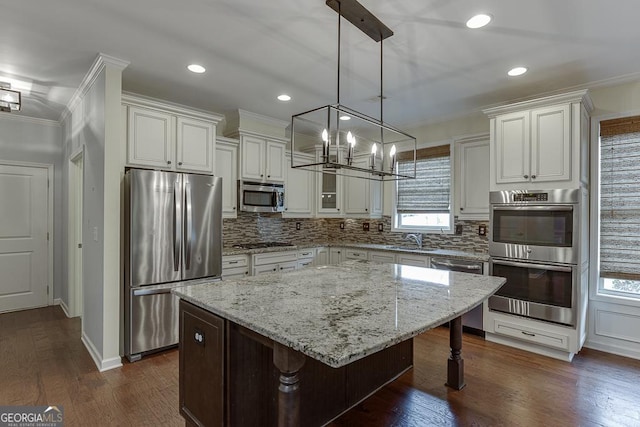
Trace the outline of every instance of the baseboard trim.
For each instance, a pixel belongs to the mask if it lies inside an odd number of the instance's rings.
[[[71,318],[72,317],[70,314],[68,307],[64,301],[60,298],[57,298],[53,300],[54,304],[54,305],[58,305],[61,307],[67,318]]]
[[[103,360],[100,355],[95,346],[92,342],[86,335],[83,330],[81,337],[81,340],[87,350],[92,358],[96,366],[100,372],[103,372],[112,369],[117,368],[122,366],[122,361],[119,356],[112,358]]]
[[[613,354],[634,359],[640,360],[640,350],[626,348],[618,345],[594,341],[587,339],[584,345],[584,347],[591,349]]]

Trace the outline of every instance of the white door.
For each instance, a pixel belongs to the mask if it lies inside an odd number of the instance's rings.
[[[47,235],[48,213],[48,193],[47,186],[48,172],[47,168],[10,165],[0,165],[0,312],[12,311],[48,305],[48,252]]]

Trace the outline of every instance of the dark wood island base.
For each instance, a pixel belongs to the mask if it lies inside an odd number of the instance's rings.
[[[188,425],[223,426],[300,426],[321,426],[338,417],[401,375],[413,366],[413,339],[409,339],[340,368],[333,368],[301,353],[189,303],[180,300],[180,411]],[[451,354],[448,364],[447,386],[458,390],[464,387],[463,362],[460,355],[462,326],[459,318],[451,322]]]

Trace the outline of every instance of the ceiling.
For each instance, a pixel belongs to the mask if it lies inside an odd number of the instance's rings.
[[[3,3],[3,36],[0,42],[0,81],[12,81],[15,88],[30,89],[23,94],[23,112],[13,113],[57,121],[99,52],[131,62],[123,72],[123,90],[220,113],[238,108],[284,120],[297,113],[336,102],[337,42],[337,14],[321,0],[67,0],[47,1],[26,0]],[[640,30],[636,20],[640,9],[637,0],[616,0],[615,5],[601,0],[541,0],[531,1],[477,0],[360,0],[363,5],[396,33],[384,41],[384,120],[392,125],[410,127],[471,113],[490,105],[592,84],[632,77],[640,70],[640,56],[636,53]],[[341,104],[379,118],[380,70],[380,45],[343,20],[342,43]],[[493,21],[485,28],[472,30],[465,27],[466,20],[480,11],[493,15]],[[507,77],[506,72],[517,64],[529,67],[529,72],[519,77]],[[208,71],[200,76],[187,71],[186,64],[201,63]],[[287,103],[275,100],[278,94],[288,93],[293,99]]]

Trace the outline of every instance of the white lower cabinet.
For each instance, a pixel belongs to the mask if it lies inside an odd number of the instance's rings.
[[[320,248],[316,248],[316,254],[313,265],[320,266],[329,264],[329,248],[325,247],[318,247]]]
[[[368,256],[368,260],[371,261],[381,263],[396,263],[396,255],[392,253],[388,252],[380,251],[369,251]]]
[[[279,252],[273,252],[257,254],[252,255],[252,267],[253,275],[255,275],[267,272],[282,272],[295,270],[297,267],[297,251],[283,251]]]
[[[366,250],[354,249],[350,249],[348,248],[344,250],[344,259],[347,260],[367,260],[368,258],[368,253]]]
[[[316,248],[307,248],[303,249],[299,249],[297,253],[297,269],[309,266],[314,265],[314,262],[316,254]]]
[[[334,265],[338,264],[342,262],[346,259],[345,256],[345,249],[340,247],[331,247],[329,251],[329,264]]]
[[[569,335],[558,334],[548,331],[501,320],[495,319],[494,322],[494,333],[516,338],[525,341],[533,343],[556,348],[562,350],[569,351]]]
[[[428,256],[407,254],[403,253],[396,254],[396,263],[398,264],[414,266],[423,267],[430,267],[430,259]]]
[[[235,279],[244,277],[249,276],[250,271],[249,266],[249,259],[248,255],[229,255],[222,257],[222,279]]]

